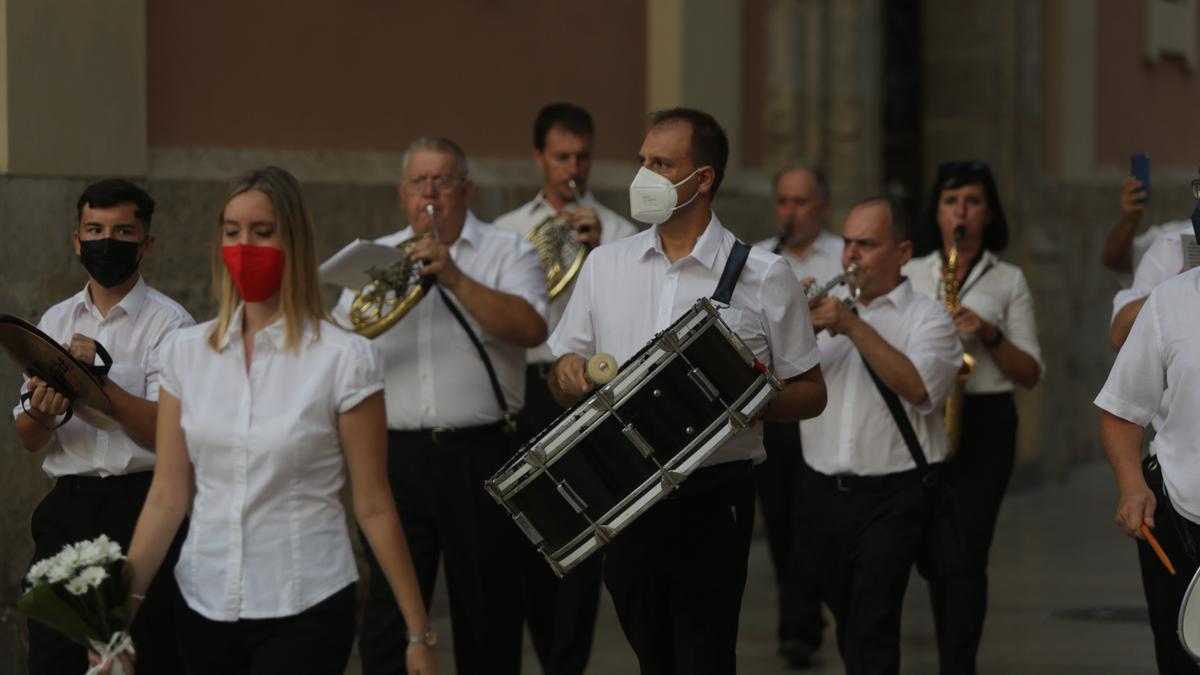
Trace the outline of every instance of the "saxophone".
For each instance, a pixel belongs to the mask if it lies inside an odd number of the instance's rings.
[[[964,351],[963,360],[956,379],[954,388],[945,405],[945,426],[948,438],[948,458],[953,456],[957,451],[961,436],[963,409],[966,382],[975,369],[975,359]],[[958,243],[965,233],[965,226],[959,225],[953,230],[953,239],[942,270],[941,281],[942,297],[948,312],[952,313],[960,307],[959,282],[957,277],[958,255]]]

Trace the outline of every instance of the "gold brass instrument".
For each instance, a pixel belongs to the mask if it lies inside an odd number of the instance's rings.
[[[579,271],[587,254],[587,247],[577,240],[577,231],[558,214],[548,216],[531,230],[525,237],[536,247],[540,263],[545,271],[548,296],[552,300],[568,287]],[[574,180],[568,182],[578,204],[581,197]]]
[[[948,458],[956,453],[961,438],[963,409],[966,382],[975,369],[975,358],[964,352],[963,361],[956,378],[954,389],[945,403],[945,426],[949,442],[948,449]],[[958,255],[958,241],[965,235],[965,226],[959,225],[953,231],[954,236],[942,272],[941,284],[942,298],[947,309],[951,314],[960,307],[959,282],[957,277]]]
[[[433,204],[428,204],[425,210],[431,221],[431,233],[412,237],[400,243],[395,247],[404,251],[405,257],[382,270],[372,267],[367,272],[371,280],[361,288],[353,300],[349,314],[352,331],[372,340],[392,327],[417,305],[435,281],[432,275],[420,276],[421,263],[413,260],[408,255],[415,243],[428,238],[439,239]]]

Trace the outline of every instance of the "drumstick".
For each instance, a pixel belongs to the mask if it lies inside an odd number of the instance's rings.
[[[1144,522],[1141,526],[1141,532],[1148,542],[1163,565],[1171,575],[1176,575],[1176,571],[1169,559],[1147,525]]]
[[[591,357],[587,362],[585,372],[588,380],[595,385],[602,386],[608,383],[616,376],[618,369],[618,365],[615,359],[612,355],[605,353],[600,353]]]

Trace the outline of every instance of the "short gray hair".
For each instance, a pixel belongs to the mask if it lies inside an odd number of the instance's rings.
[[[432,151],[450,155],[454,158],[456,174],[461,180],[468,177],[468,164],[466,154],[459,145],[449,138],[432,136],[423,136],[413,140],[402,155],[402,169],[406,172],[412,154],[418,151]]]
[[[819,166],[802,161],[797,161],[783,167],[775,172],[772,177],[772,185],[774,190],[778,189],[779,182],[783,176],[796,171],[803,171],[812,174],[816,183],[818,193],[823,202],[830,200],[830,192],[827,177],[824,171]]]

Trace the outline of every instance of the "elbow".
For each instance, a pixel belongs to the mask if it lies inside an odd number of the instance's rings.
[[[548,330],[546,322],[541,316],[534,313],[533,319],[523,322],[525,328],[516,340],[517,345],[522,347],[529,348],[537,347],[546,341],[548,334]]]
[[[918,386],[904,393],[904,399],[913,407],[920,407],[930,400],[928,392],[924,386]]]

